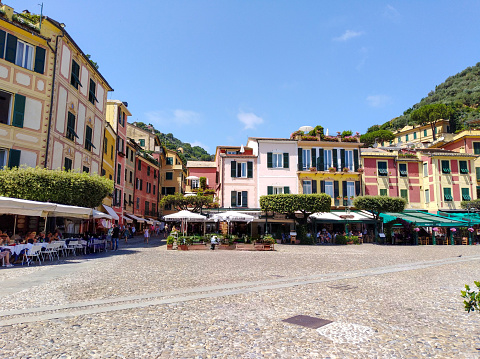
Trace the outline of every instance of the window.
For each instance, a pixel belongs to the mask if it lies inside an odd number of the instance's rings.
[[[90,78],[89,95],[89,102],[92,102],[90,103],[95,104],[95,102],[99,102],[98,101],[96,97],[96,82],[91,79]]]
[[[73,60],[72,59],[71,76],[71,85],[78,89],[78,85],[81,85],[79,86],[83,87],[79,79],[80,78],[79,75],[80,68],[78,64]]]
[[[451,192],[451,188],[445,188],[443,189],[444,195],[444,200],[447,201],[453,201],[453,198]]]
[[[142,167],[140,159],[136,160],[138,161],[137,164],[137,168],[140,172],[141,171],[141,167]]]
[[[154,171],[154,179],[158,178],[157,177],[157,173],[155,169]]]
[[[5,149],[0,149],[0,170],[3,170],[4,168],[7,164],[7,150]]]
[[[104,153],[107,154],[108,152],[108,141],[106,137],[104,137]]]
[[[480,154],[480,142],[474,142],[473,144],[474,154]]]
[[[106,171],[103,167],[101,170],[101,176],[105,176],[106,175]]]
[[[126,168],[125,169],[124,180],[126,183],[127,179],[127,174],[128,172]]]
[[[248,207],[248,192],[246,191],[232,191],[231,194],[231,207]]]
[[[68,158],[65,158],[64,161],[64,167],[65,171],[71,171],[72,167],[72,160]]]
[[[253,162],[249,161],[250,162],[241,162],[237,163],[236,161],[232,161],[231,164],[231,177],[234,178],[253,178]]]
[[[10,124],[11,109],[12,99],[12,94],[2,91],[0,91],[0,123],[5,124]]]
[[[125,112],[122,112],[123,119],[122,123],[122,127],[124,127],[126,122],[127,116]]]
[[[442,160],[441,163],[442,173],[445,174],[449,174],[451,173],[450,168],[450,162],[447,160]]]
[[[23,128],[24,118],[25,111],[26,97],[22,95],[16,94],[15,99],[13,115],[12,125],[16,127]]]
[[[237,151],[228,151],[227,149],[226,153],[228,156],[228,154],[232,155],[236,155],[237,153]]]
[[[480,167],[476,167],[475,170],[476,168],[476,180],[479,181],[480,181]]]
[[[333,153],[332,150],[324,150],[324,166],[323,170],[326,171],[330,168],[335,166],[333,163],[333,156],[332,158]]]
[[[140,198],[137,197],[136,205],[136,209],[139,209],[140,207]]]
[[[354,203],[353,202],[352,198],[355,197],[355,182],[351,181],[349,181],[347,182],[346,191],[347,189],[346,193],[347,199],[348,197],[347,205],[350,206]]]
[[[151,170],[150,166],[147,166],[147,176],[150,176],[150,172]]]
[[[267,153],[267,167],[270,168],[283,168],[283,164],[284,154],[282,153]]]
[[[425,129],[424,131],[424,135],[426,138],[427,134],[427,129]]]
[[[121,164],[117,164],[117,184],[121,184]]]
[[[8,166],[9,168],[18,167],[20,166],[20,162],[21,152],[20,150],[10,149],[9,151]]]
[[[194,189],[199,188],[199,179],[192,179],[191,182],[191,188]]]
[[[145,147],[145,139],[139,139],[139,143],[141,147]]]
[[[150,193],[151,191],[151,184],[147,182],[146,185],[146,193]]]
[[[325,193],[329,195],[330,197],[334,198],[334,185],[333,181],[325,181]]]
[[[91,148],[94,147],[95,149],[95,147],[92,142],[92,129],[90,126],[86,126],[86,132],[85,145],[85,149],[88,149],[86,150],[91,151]]]
[[[425,203],[430,203],[430,194],[428,189],[426,190],[425,191]]]
[[[380,189],[380,196],[386,196],[388,195],[387,190],[388,189]]]
[[[156,193],[156,185],[153,185],[153,195],[157,194]]]
[[[16,55],[15,64],[18,66],[20,66],[29,70],[33,70],[33,59],[34,47],[22,41],[18,40],[17,41]]]
[[[350,150],[346,150],[345,153],[345,167],[347,167],[350,171],[354,171],[354,151]]]
[[[405,140],[407,143],[409,139],[409,135],[407,133],[405,136]]]
[[[401,198],[404,198],[408,203],[408,190],[406,189],[402,189],[401,188],[400,193]]]
[[[303,183],[303,194],[312,194],[312,181],[310,180],[304,180]]]
[[[83,172],[88,173],[89,173],[89,168],[85,166],[83,166]]]
[[[75,131],[75,115],[74,115],[70,112],[68,112],[67,125],[66,138],[72,141],[73,141],[78,137]]]
[[[166,160],[166,165],[173,165],[173,157],[167,157]]]
[[[303,149],[302,152],[302,158],[303,170],[309,170],[309,169],[311,166],[311,150],[309,149]]]
[[[129,198],[128,205],[132,205],[133,203],[132,199],[132,195],[130,194],[129,193]]]
[[[129,171],[129,183],[132,183],[133,179],[133,172],[131,171]]]
[[[425,161],[425,163],[423,163],[423,175],[424,177],[428,177],[428,165]]]
[[[145,201],[145,213],[148,213],[150,210],[150,205],[148,201]]]
[[[142,191],[143,189],[143,179],[140,179],[140,186],[139,190]]]
[[[417,139],[417,134],[415,131],[413,134],[413,139]]]
[[[173,180],[173,172],[166,172],[166,180]]]
[[[117,137],[117,149],[119,153],[124,153],[124,140],[119,137]]]
[[[267,189],[267,195],[280,194],[289,193],[289,187],[268,186]]]
[[[175,187],[162,187],[162,195],[171,195],[175,194]]]
[[[407,164],[399,164],[399,168],[400,176],[403,177],[408,177],[407,166]]]
[[[237,164],[237,177],[246,178],[247,176],[247,163],[245,162],[241,162]]]
[[[463,188],[461,189],[462,193],[462,200],[465,201],[470,201],[471,199],[469,192],[469,188]]]
[[[460,173],[463,174],[468,174],[469,172],[468,170],[468,166],[467,161],[459,161]]]
[[[377,163],[378,173],[379,176],[386,176],[388,175],[387,162],[382,161],[378,161]]]

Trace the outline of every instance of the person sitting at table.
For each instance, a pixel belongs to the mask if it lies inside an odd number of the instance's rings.
[[[52,233],[50,232],[48,232],[46,240],[48,243],[52,243],[54,241],[54,237]]]
[[[5,261],[3,264],[4,267],[13,267],[12,263],[11,265],[10,262],[10,252],[7,248],[6,250],[0,252],[0,260]]]
[[[0,245],[7,245],[9,244],[11,239],[10,238],[7,234],[8,233],[5,233],[0,230]]]
[[[42,243],[45,242],[45,234],[44,232],[40,232],[38,236],[37,237],[37,241],[38,243]]]
[[[13,237],[11,237],[13,241],[18,242],[16,241],[21,241],[23,236],[23,232],[19,233],[17,233],[13,235],[11,236]]]
[[[36,232],[28,232],[26,237],[25,238],[25,242],[28,243],[33,244],[37,242],[36,236]]]

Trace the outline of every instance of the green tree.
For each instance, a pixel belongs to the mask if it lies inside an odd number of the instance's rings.
[[[162,198],[159,204],[163,207],[166,205],[170,205],[174,208],[178,210],[189,210],[193,212],[199,212],[203,208],[210,208],[218,206],[213,200],[213,196],[209,195],[205,195],[199,192],[194,196],[184,196],[183,194],[177,193],[173,195],[168,195]]]
[[[391,141],[395,139],[395,135],[392,132],[388,130],[376,130],[378,131],[368,132],[360,136],[360,141],[365,144],[363,145],[366,147],[371,147],[375,142],[377,139],[377,143],[386,142],[387,142]]]
[[[430,124],[432,129],[433,136],[433,140],[436,140],[435,130],[437,121],[441,119],[449,119],[451,115],[452,111],[447,105],[440,103],[436,103],[423,106],[411,112],[410,116],[412,120],[416,123],[420,125]]]
[[[461,203],[461,207],[465,209],[480,209],[480,199],[474,199],[476,200],[466,201],[462,201]]]
[[[331,197],[326,194],[280,194],[276,195],[260,196],[260,206],[262,211],[284,214],[289,218],[293,219],[298,223],[297,230],[297,235],[301,242],[301,243],[310,244],[305,242],[306,239],[304,235],[308,217],[310,215],[317,212],[330,212],[331,204]],[[297,218],[297,214],[299,211],[303,215]]]
[[[469,285],[465,285],[465,291],[461,291],[461,296],[465,299],[464,302],[465,310],[469,313],[475,311],[475,310],[480,313],[480,291],[476,292],[476,291],[470,289]],[[480,289],[480,282],[476,281],[474,281],[475,286],[479,289]]]
[[[403,211],[407,203],[405,199],[396,197],[380,196],[370,196],[360,196],[355,198],[353,203],[355,208],[368,211],[375,215],[375,217],[378,221],[381,213],[389,212],[398,213]]]
[[[207,187],[207,182],[206,177],[200,177],[199,181],[200,183],[200,189],[204,192]]]
[[[60,170],[50,170],[42,168],[16,168],[10,169],[5,169],[0,172],[0,196],[47,202],[91,208],[97,207],[102,203],[103,199],[113,192],[114,185],[113,181],[95,174],[80,173]]]

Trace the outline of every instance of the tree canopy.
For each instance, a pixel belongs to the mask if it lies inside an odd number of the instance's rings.
[[[0,196],[45,202],[50,202],[54,203],[92,208],[97,207],[102,203],[103,199],[113,192],[114,185],[113,181],[96,174],[81,173],[58,170],[50,170],[42,168],[16,168],[0,170]]]
[[[193,196],[184,196],[183,194],[177,193],[163,197],[160,203],[161,206],[170,205],[178,210],[189,210],[195,212],[199,212],[203,208],[213,208],[219,205],[213,201],[213,196],[209,195],[205,195],[200,192]]]
[[[423,106],[416,110],[412,111],[410,115],[412,120],[416,123],[420,125],[430,124],[432,129],[433,136],[433,140],[437,139],[436,138],[435,133],[435,125],[438,120],[443,119],[449,119],[451,113],[451,109],[447,105],[440,103],[436,104],[431,104]]]
[[[403,211],[407,203],[405,199],[396,197],[380,196],[361,196],[355,198],[353,203],[355,207],[360,210],[365,210],[370,212],[374,214],[376,219],[378,220],[381,213],[389,212],[398,213]]]
[[[480,209],[480,199],[474,199],[476,200],[466,201],[462,201],[461,203],[461,207],[465,209]]]
[[[330,212],[331,204],[331,198],[328,194],[284,194],[261,196],[260,199],[260,206],[263,212],[273,212],[287,215],[290,218],[295,218],[295,213],[300,211],[303,215],[303,218],[297,219],[299,222],[304,224],[310,214],[318,212]]]
[[[390,141],[395,139],[395,136],[391,131],[387,130],[374,130],[376,131],[368,132],[365,134],[361,135],[360,140],[363,144],[364,142],[365,147],[369,147],[373,145],[374,144],[376,139],[377,139],[377,143],[385,142]]]

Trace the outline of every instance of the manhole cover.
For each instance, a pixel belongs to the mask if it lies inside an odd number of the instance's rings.
[[[282,321],[288,323],[302,326],[314,329],[317,329],[328,324],[332,323],[332,321],[314,317],[303,315],[298,315],[284,320]]]

